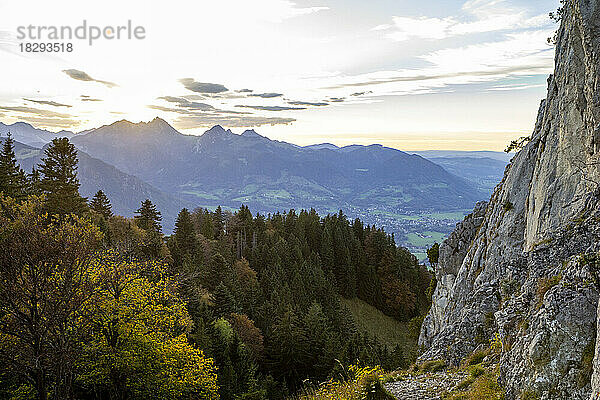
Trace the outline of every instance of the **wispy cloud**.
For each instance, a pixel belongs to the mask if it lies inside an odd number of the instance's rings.
[[[244,116],[202,115],[198,115],[196,116],[183,116],[176,119],[173,125],[178,129],[191,129],[203,127],[211,127],[215,125],[220,125],[233,128],[248,127],[257,127],[267,125],[288,125],[296,120],[292,118],[266,117],[254,116]]]
[[[248,108],[257,110],[268,111],[273,111],[275,112],[293,110],[304,110],[307,108],[305,107],[298,107],[276,106],[270,106],[248,105],[236,105],[236,107],[244,108]]]
[[[326,106],[330,104],[326,102],[317,102],[297,101],[288,101],[288,104],[292,105],[301,106],[316,106],[314,107]]]
[[[23,100],[39,104],[52,106],[57,107],[64,107],[69,108],[73,106],[65,104],[64,104],[53,101],[47,100],[37,100],[33,99],[23,98]]]
[[[79,125],[80,125],[80,121],[74,119],[56,118],[45,117],[25,116],[20,116],[19,120],[31,123],[37,127],[46,128],[53,128],[70,129]]]
[[[94,98],[91,97],[87,95],[81,95],[80,97],[81,101],[90,102],[96,102],[103,101],[102,99]]]
[[[487,89],[489,91],[503,91],[524,90],[536,88],[544,87],[547,85],[541,84],[513,84],[515,85],[510,85],[498,86]]]
[[[12,112],[24,114],[34,114],[38,116],[50,117],[55,118],[69,118],[74,117],[69,114],[61,113],[49,110],[42,109],[24,106],[4,106],[0,105],[0,110],[10,111]]]
[[[111,82],[92,78],[90,75],[83,71],[75,69],[67,69],[62,71],[63,72],[73,79],[81,81],[91,82],[95,82],[100,83],[110,88],[118,86],[116,83]]]
[[[212,105],[205,103],[201,103],[193,101],[189,101],[189,100],[181,97],[167,96],[163,96],[158,98],[164,100],[168,102],[177,104],[179,107],[203,111],[212,111],[216,109]]]
[[[268,98],[274,98],[283,96],[283,94],[279,93],[252,93],[247,96],[253,97]]]
[[[365,95],[374,93],[371,91],[364,91],[362,92],[357,92],[350,94],[350,96],[359,97]]]
[[[199,93],[220,93],[228,91],[228,90],[225,86],[221,84],[200,82],[196,81],[192,78],[183,78],[178,81],[182,83],[185,88],[191,91]]]
[[[376,95],[425,93],[455,84],[465,84],[489,81],[495,81],[514,76],[547,74],[551,72],[553,61],[553,50],[545,41],[552,30],[534,30],[504,34],[502,40],[434,51],[418,57],[427,64],[423,68],[392,71],[385,71],[348,77],[340,77],[337,84],[326,87],[325,89],[336,89],[366,87],[371,89]]]
[[[406,41],[413,38],[439,40],[455,36],[482,33],[520,29],[542,28],[549,25],[551,22],[547,14],[529,16],[525,8],[512,7],[503,0],[469,0],[462,6],[463,16],[439,18],[422,16],[418,17],[404,16],[393,16],[391,24],[383,24],[376,26],[372,30],[385,32],[386,37],[396,41]]]

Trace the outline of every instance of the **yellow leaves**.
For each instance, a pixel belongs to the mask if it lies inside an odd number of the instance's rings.
[[[373,384],[382,381],[384,372],[379,366],[371,367],[360,367],[356,365],[352,365],[347,369],[350,376],[347,381],[337,381],[331,380],[323,384],[316,390],[309,390],[301,396],[299,400],[363,400]]]
[[[87,357],[84,366],[88,372],[83,379],[84,384],[91,386],[113,386],[117,384],[107,377],[124,379],[136,398],[154,397],[169,398],[192,397],[198,399],[218,399],[216,370],[211,359],[205,358],[201,351],[192,347],[187,341],[186,334],[191,327],[192,321],[183,303],[172,290],[174,284],[164,275],[165,265],[153,262],[124,262],[113,253],[106,253],[97,260],[96,271],[100,284],[88,308],[92,322],[86,348]]]

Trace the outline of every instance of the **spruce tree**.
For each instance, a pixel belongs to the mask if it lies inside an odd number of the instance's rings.
[[[78,163],[77,152],[73,144],[71,144],[67,138],[54,138],[45,152],[45,158],[42,159],[40,170],[43,177],[40,182],[41,191],[47,195],[47,200],[46,207],[49,214],[54,214],[63,215],[71,213],[79,215],[83,213],[87,208],[87,203],[85,198],[81,197],[78,190],[80,185],[77,175],[77,165]]]
[[[14,141],[9,133],[2,146],[2,150],[0,154],[0,192],[3,192],[7,196],[17,199],[21,199],[25,197],[28,191],[28,182],[25,174],[18,164],[14,150]]]
[[[146,230],[154,230],[160,233],[162,229],[161,224],[162,217],[160,212],[159,212],[154,204],[148,199],[146,199],[141,203],[141,207],[135,212],[137,213],[134,217],[135,221],[139,228]]]
[[[216,288],[213,295],[214,305],[214,310],[215,316],[220,317],[228,317],[232,313],[237,311],[235,300],[229,289],[221,282]]]
[[[214,218],[214,225],[215,233],[214,237],[217,238],[221,236],[224,232],[224,226],[225,216],[224,216],[222,211],[221,206],[218,206],[215,211]]]
[[[106,219],[110,218],[113,214],[112,211],[112,207],[110,202],[108,198],[102,190],[99,190],[94,196],[90,202],[90,209],[96,212],[101,215]]]
[[[188,210],[185,208],[180,211],[175,224],[173,239],[173,245],[171,251],[176,266],[181,266],[186,259],[191,261],[195,254],[197,249],[197,241],[192,219],[191,215]]]
[[[33,166],[30,174],[28,174],[28,193],[33,195],[37,195],[41,194],[41,178],[39,170],[34,166]]]

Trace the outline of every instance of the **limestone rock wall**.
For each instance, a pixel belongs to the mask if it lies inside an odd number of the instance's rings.
[[[507,389],[508,399],[518,399],[523,392],[533,392],[541,399],[587,399],[600,384],[600,367],[591,380],[590,352],[595,346],[598,290],[595,256],[600,248],[600,218],[597,211],[600,180],[600,2],[596,0],[568,0],[557,37],[555,72],[548,80],[547,98],[541,103],[531,140],[514,158],[486,207],[479,205],[440,248],[440,264],[436,273],[438,281],[431,310],[424,322],[419,341],[426,350],[421,359],[445,359],[455,365],[479,346],[484,346],[495,332],[499,332],[505,345],[501,360],[501,380]]]

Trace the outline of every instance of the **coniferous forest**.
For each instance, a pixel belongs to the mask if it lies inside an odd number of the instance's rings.
[[[418,328],[430,305],[433,277],[408,250],[396,246],[393,237],[380,229],[346,217],[343,212],[320,217],[314,210],[288,211],[267,215],[254,214],[244,204],[236,211],[197,209],[180,211],[172,236],[163,235],[161,213],[150,200],[143,201],[133,220],[113,214],[109,198],[100,190],[91,200],[80,197],[75,147],[65,138],[52,140],[40,165],[28,174],[18,166],[10,136],[3,144],[0,165],[0,397],[15,399],[283,399],[299,391],[305,384],[322,382],[343,373],[348,365],[378,366],[389,371],[411,364],[416,340],[392,347],[360,329],[343,299],[359,299],[398,321]]]

